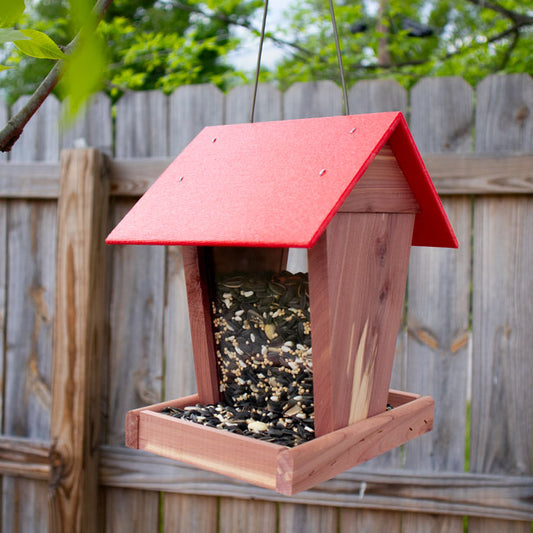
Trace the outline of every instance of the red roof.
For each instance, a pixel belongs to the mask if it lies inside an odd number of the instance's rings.
[[[163,173],[112,232],[106,242],[116,244],[161,244],[281,247],[312,247],[382,146],[388,140],[421,208],[421,213],[416,215],[413,245],[457,247],[457,240],[401,113],[393,112],[208,127],[204,128]]]

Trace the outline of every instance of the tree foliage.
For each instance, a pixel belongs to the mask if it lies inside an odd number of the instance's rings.
[[[359,79],[389,76],[397,79],[408,87],[423,76],[460,75],[473,85],[490,72],[533,72],[533,3],[514,0],[416,0],[409,2],[399,0],[357,1],[336,1],[336,17],[342,44],[344,66],[348,80],[352,82]],[[324,79],[339,79],[330,16],[327,3],[320,0],[302,0],[288,14],[292,22],[286,36],[296,36],[287,58],[278,66],[275,76],[285,87],[296,81]]]

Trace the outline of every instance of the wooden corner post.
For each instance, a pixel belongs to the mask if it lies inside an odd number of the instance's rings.
[[[73,149],[62,151],[61,158],[60,194],[58,205],[58,221],[57,270],[52,382],[51,430],[50,531],[95,533],[101,530],[97,506],[100,405],[100,363],[104,344],[105,240],[109,190],[103,155],[95,149]]]

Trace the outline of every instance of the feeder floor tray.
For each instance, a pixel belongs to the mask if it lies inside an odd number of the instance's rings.
[[[387,402],[395,408],[291,448],[218,429],[175,418],[159,412],[166,407],[181,408],[199,403],[198,394],[157,404],[128,412],[126,420],[126,446],[141,449],[279,492],[286,495],[291,495],[310,488],[339,474],[344,471],[396,447],[432,429],[434,410],[433,398],[405,392],[390,390]]]

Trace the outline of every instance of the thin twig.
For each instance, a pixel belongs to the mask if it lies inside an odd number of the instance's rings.
[[[40,107],[58,83],[61,75],[63,60],[58,60],[23,107],[11,118],[0,132],[0,151],[5,152],[10,151],[13,146],[23,132],[25,126]],[[98,0],[95,5],[93,10],[96,15],[98,24],[101,19],[112,2],[112,0]],[[64,49],[65,54],[71,53],[77,44],[81,30]]]

